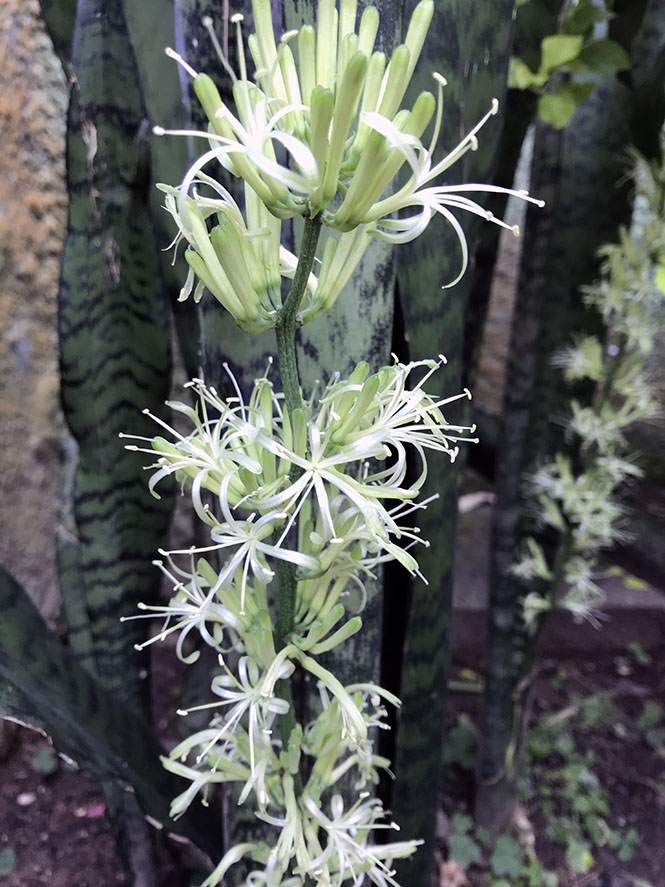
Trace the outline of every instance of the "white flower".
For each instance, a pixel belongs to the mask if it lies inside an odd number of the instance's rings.
[[[306,570],[315,571],[319,569],[319,562],[309,555],[274,544],[269,541],[278,525],[289,516],[285,513],[271,511],[254,521],[255,514],[250,514],[246,520],[237,520],[229,508],[227,495],[232,476],[226,475],[220,485],[219,501],[222,509],[223,521],[213,524],[211,534],[213,545],[192,549],[168,552],[172,554],[223,552],[233,549],[231,556],[224,564],[210,593],[214,594],[220,589],[228,587],[239,572],[241,593],[240,610],[242,616],[245,611],[245,600],[250,569],[258,584],[266,585],[271,582],[275,572],[267,565],[266,556],[290,562]]]
[[[303,796],[303,804],[311,817],[323,831],[327,839],[321,853],[309,862],[303,871],[312,877],[321,885],[340,885],[346,880],[351,880],[355,887],[359,887],[366,875],[375,883],[383,887],[388,884],[398,887],[391,866],[393,859],[410,856],[422,841],[410,841],[373,845],[368,843],[369,832],[381,828],[396,829],[394,823],[381,823],[384,814],[379,800],[370,798],[365,794],[346,812],[341,795],[333,795],[330,806],[330,816],[325,815],[314,798],[305,792]]]
[[[186,256],[201,285],[209,288],[248,332],[274,327],[280,306],[278,278],[295,258],[289,255],[279,268],[279,221],[271,226],[263,216],[258,225],[246,225],[231,196],[203,170],[208,164],[218,163],[245,182],[246,204],[262,203],[277,220],[297,215],[320,216],[324,226],[342,232],[341,238],[327,238],[318,282],[312,275],[300,317],[304,323],[332,304],[359,263],[372,235],[398,244],[416,238],[437,213],[454,229],[462,251],[461,272],[447,287],[459,281],[469,261],[465,236],[455,213],[461,209],[508,228],[469,196],[481,192],[507,193],[541,205],[525,192],[479,184],[432,184],[468,151],[477,149],[477,133],[498,110],[497,100],[478,124],[447,155],[435,162],[433,156],[441,129],[444,77],[435,73],[438,97],[422,92],[411,110],[399,110],[422,48],[435,6],[431,0],[421,0],[414,9],[403,45],[396,47],[387,65],[383,52],[373,52],[379,14],[373,6],[364,9],[357,27],[357,2],[344,0],[338,15],[334,0],[320,0],[315,31],[310,25],[284,35],[276,46],[269,0],[252,0],[255,33],[248,40],[256,68],[253,82],[249,80],[240,27],[241,16],[237,16],[240,77],[232,70],[208,19],[204,20],[225,69],[233,81],[235,114],[225,105],[210,76],[195,71],[176,52],[168,51],[194,79],[194,87],[210,123],[208,131],[154,129],[158,135],[196,136],[207,141],[210,149],[195,162],[177,190],[167,186],[167,209],[173,214],[180,232],[191,244]],[[256,233],[264,230],[271,245],[268,280],[256,260]],[[229,227],[221,223],[208,233],[204,219],[216,212],[231,222]],[[411,172],[406,182],[394,192],[393,183],[405,163]],[[428,149],[420,140],[435,115],[434,132]],[[213,200],[197,192],[205,184],[217,195]],[[298,62],[287,44],[297,36]],[[182,293],[189,293],[194,282],[191,276]],[[400,214],[413,208],[416,213],[405,218]],[[243,261],[234,264],[233,255],[243,255]]]
[[[437,88],[436,116],[433,134],[429,148],[425,148],[419,137],[432,116],[430,106],[434,101],[429,94],[423,94],[415,104],[408,124],[397,125],[379,112],[366,112],[361,118],[363,123],[373,131],[372,137],[377,144],[386,143],[392,150],[378,161],[369,148],[363,157],[340,207],[327,223],[344,231],[366,225],[368,232],[394,243],[404,243],[414,239],[426,229],[435,213],[439,214],[449,223],[457,237],[462,251],[462,262],[459,274],[443,288],[454,286],[465,273],[468,263],[468,250],[463,230],[453,211],[464,210],[519,234],[519,229],[496,218],[468,195],[478,193],[501,193],[517,197],[542,207],[544,203],[529,196],[527,191],[473,183],[427,186],[445,172],[466,153],[478,147],[477,134],[489,119],[498,113],[499,103],[494,98],[490,110],[452,150],[436,163],[433,157],[441,129],[443,109],[443,88],[446,84],[445,78],[435,72]],[[407,181],[393,194],[388,189],[397,172],[405,161],[412,171]],[[413,207],[420,209],[416,214],[405,218],[392,216]],[[409,132],[409,125],[417,130]]]
[[[138,604],[138,608],[146,612],[137,616],[121,617],[121,621],[140,619],[153,619],[157,616],[164,616],[164,623],[162,629],[153,638],[135,647],[140,650],[157,641],[164,641],[171,633],[180,632],[176,646],[176,654],[184,663],[191,664],[199,658],[200,653],[196,650],[186,655],[183,650],[184,642],[191,631],[196,628],[206,644],[221,652],[225,631],[230,632],[235,636],[242,631],[242,623],[235,613],[216,599],[204,577],[194,568],[193,557],[190,571],[182,570],[169,558],[170,570],[165,567],[162,561],[153,562],[173,584],[175,594],[167,606]]]
[[[194,78],[194,87],[211,125],[208,133],[177,131],[172,134],[201,136],[210,142],[210,159],[216,159],[234,174],[242,177],[276,217],[284,218],[303,213],[314,215],[326,208],[340,188],[346,189],[367,145],[370,130],[357,121],[365,112],[378,112],[391,121],[396,115],[418,59],[433,12],[433,0],[423,0],[414,11],[404,45],[396,49],[387,67],[383,53],[372,53],[378,26],[377,9],[364,10],[356,35],[356,4],[345,2],[338,17],[334,0],[322,0],[318,9],[317,31],[308,25],[284,35],[278,48],[276,44],[269,0],[253,0],[252,9],[256,32],[248,41],[256,68],[255,83],[249,80],[240,30],[241,16],[237,16],[240,78],[231,68],[217,40],[210,19],[203,20],[219,56],[233,82],[235,114],[223,102],[212,80],[206,74],[198,74],[176,52],[168,51]],[[298,65],[287,42],[297,35]],[[278,160],[279,152],[284,152],[291,162]]]
[[[170,809],[170,816],[175,819],[181,816],[189,807],[199,793],[204,792],[203,804],[207,804],[206,794],[211,785],[242,779],[245,771],[231,772],[227,769],[200,769],[191,767],[171,758],[162,757],[161,762],[165,769],[178,776],[188,779],[191,783],[186,790],[179,795],[172,801]]]
[[[214,747],[216,756],[219,742],[225,741],[219,750],[219,760],[223,759],[226,748],[243,721],[247,721],[248,755],[251,777],[246,783],[239,802],[243,803],[253,787],[262,806],[267,803],[265,780],[267,764],[271,756],[271,728],[275,716],[285,714],[289,708],[288,702],[273,695],[276,681],[288,678],[294,670],[294,665],[286,658],[290,648],[285,648],[276,657],[269,670],[262,672],[258,663],[247,655],[239,658],[237,678],[220,659],[226,672],[213,679],[211,689],[223,701],[207,703],[179,712],[182,716],[194,711],[228,707],[223,720],[217,729],[211,730],[207,744],[197,756],[200,763]]]
[[[441,408],[469,395],[468,391],[448,398],[433,398],[422,389],[444,359],[389,366],[370,376],[367,364],[360,364],[346,382],[335,376],[319,398],[306,405],[309,415],[297,416],[293,427],[283,412],[281,400],[265,377],[257,380],[248,405],[240,397],[223,399],[197,379],[192,384],[199,400],[195,408],[180,404],[170,404],[192,421],[195,431],[185,436],[171,429],[175,442],[158,439],[152,445],[160,456],[150,487],[171,472],[191,480],[193,503],[198,516],[209,525],[213,544],[193,552],[229,551],[230,555],[212,589],[213,594],[237,579],[242,593],[241,614],[250,574],[259,584],[268,584],[274,575],[268,559],[280,559],[296,564],[303,580],[332,571],[329,576],[353,576],[359,571],[371,574],[374,565],[396,557],[411,573],[418,574],[417,560],[394,540],[409,540],[412,545],[421,541],[417,532],[398,523],[408,512],[402,502],[414,500],[426,476],[426,449],[446,452],[452,460],[458,453],[457,443],[475,429],[447,422]],[[300,518],[301,526],[315,514],[309,540],[300,535],[298,551],[287,545],[291,528]],[[418,454],[422,465],[418,479],[406,486],[407,452],[411,446]],[[220,510],[215,515],[200,495],[204,487],[215,492]],[[410,375],[421,368],[428,372],[411,388],[406,387]],[[292,465],[301,469],[294,481],[289,475]],[[401,500],[390,508],[382,500]],[[390,457],[390,467],[379,468]],[[235,516],[238,508],[247,516]]]

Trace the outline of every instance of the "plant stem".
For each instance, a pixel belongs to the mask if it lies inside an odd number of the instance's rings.
[[[291,418],[295,411],[304,407],[298,372],[295,348],[295,337],[298,324],[298,311],[303,298],[314,261],[321,225],[321,217],[305,217],[305,226],[297,265],[291,288],[279,316],[276,327],[277,349],[280,373],[287,412]],[[279,586],[278,609],[275,630],[275,648],[278,652],[288,643],[288,639],[294,628],[297,586],[296,565],[277,559],[276,569]],[[280,719],[280,734],[285,747],[296,723],[290,681],[280,681],[276,692],[289,703],[289,712]],[[296,480],[301,470],[296,466],[292,466],[290,474],[291,481]]]
[[[317,216],[313,218],[305,217],[305,226],[298,261],[291,288],[279,316],[276,327],[277,348],[281,379],[287,409],[291,417],[295,410],[304,406],[299,380],[295,349],[295,338],[298,310],[305,292],[307,283],[314,261],[316,249],[321,228],[321,217]]]

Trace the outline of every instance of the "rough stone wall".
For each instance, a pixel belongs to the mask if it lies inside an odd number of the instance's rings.
[[[54,620],[59,608],[55,564],[54,532],[59,519],[62,490],[63,453],[67,436],[59,404],[56,309],[60,253],[66,217],[64,149],[68,84],[39,17],[39,0],[0,0],[0,126],[0,271],[3,280],[0,289],[0,561],[24,584],[49,620]]]

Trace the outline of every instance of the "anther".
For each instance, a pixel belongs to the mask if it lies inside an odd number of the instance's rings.
[[[183,57],[173,49],[170,47],[166,47],[165,52],[167,56],[173,59],[191,75],[195,79],[198,75],[195,69],[185,61]]]

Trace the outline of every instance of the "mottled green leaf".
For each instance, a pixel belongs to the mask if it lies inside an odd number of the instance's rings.
[[[396,781],[391,806],[404,838],[423,838],[425,842],[411,862],[400,866],[399,881],[407,887],[428,885],[433,874],[434,833],[441,771],[447,665],[447,637],[457,505],[457,473],[444,456],[429,458],[430,470],[423,496],[440,495],[418,518],[423,538],[430,540],[431,548],[419,550],[419,561],[428,586],[415,579],[410,614],[396,608],[407,580],[403,579],[388,600],[393,611],[386,616],[407,624],[401,694],[403,700],[395,756]],[[433,22],[407,101],[423,89],[431,89],[431,71],[440,71],[448,80],[440,151],[450,150],[489,108],[493,97],[504,98],[510,49],[512,2],[463,4],[448,0],[436,4]],[[458,274],[461,256],[454,236],[441,219],[434,219],[423,236],[397,250],[399,288],[411,359],[431,358],[443,352],[449,361],[432,382],[435,391],[451,394],[461,390],[464,314],[471,282],[469,274],[454,289],[440,289]],[[479,150],[451,168],[447,176],[449,182],[490,181],[501,121],[494,118],[479,135]],[[479,230],[461,212],[459,217],[472,242]],[[405,5],[405,21],[414,5]],[[483,59],[482,66],[468,63]]]
[[[150,124],[149,139],[151,183],[149,194],[149,204],[155,229],[161,275],[173,309],[173,316],[187,373],[191,377],[198,374],[200,338],[198,309],[192,299],[184,303],[176,301],[187,274],[187,267],[182,248],[175,257],[173,249],[167,249],[175,234],[172,217],[163,209],[163,194],[153,184],[163,182],[176,185],[184,178],[192,148],[191,140],[181,137],[159,137],[152,134],[152,127],[158,125],[168,129],[182,129],[189,126],[191,115],[188,105],[188,83],[177,63],[166,55],[165,48],[176,46],[176,0],[160,0],[160,2],[124,3],[128,33],[134,50],[146,116]]]
[[[4,616],[0,623],[0,715],[25,724],[48,734],[57,750],[71,758],[102,781],[112,783],[135,794],[144,812],[171,831],[187,837],[207,853],[213,854],[217,851],[208,830],[212,823],[199,807],[193,808],[192,815],[174,822],[169,817],[170,799],[182,791],[182,784],[161,766],[159,759],[162,749],[143,721],[117,694],[113,696],[101,687],[47,628],[21,586],[0,566],[0,608]]]
[[[59,298],[62,398],[66,418],[80,449],[73,496],[76,533],[66,554],[67,565],[80,564],[80,578],[71,587],[81,619],[72,632],[81,630],[87,614],[92,639],[94,669],[101,682],[137,704],[145,685],[139,679],[141,660],[131,647],[144,638],[142,623],[119,623],[120,615],[133,615],[138,600],[152,597],[158,589],[158,577],[150,562],[167,529],[170,500],[167,494],[159,503],[148,494],[142,458],[123,449],[118,433],[152,434],[153,425],[141,412],[146,408],[159,412],[168,394],[170,367],[168,307],[159,277],[158,252],[148,210],[149,175],[147,125],[134,59],[120,0],[79,0],[71,58],[73,76],[67,145],[67,167],[70,201]],[[63,597],[67,597],[71,586],[63,585]]]
[[[77,0],[40,0],[40,11],[56,51],[66,71],[70,58],[71,48],[76,14]]]

